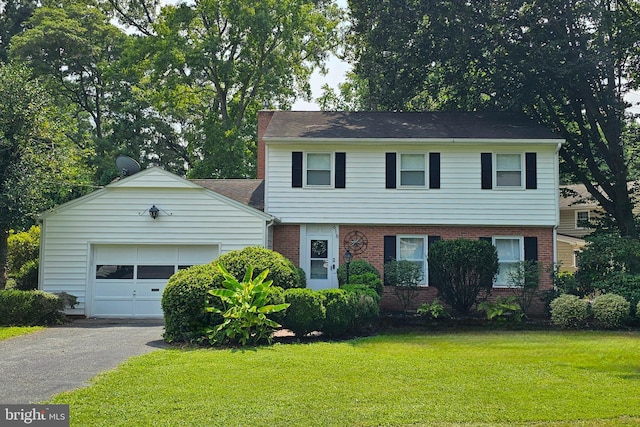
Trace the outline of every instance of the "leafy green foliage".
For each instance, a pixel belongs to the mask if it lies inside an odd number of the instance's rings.
[[[384,274],[385,284],[392,286],[394,294],[400,303],[404,313],[408,313],[413,301],[424,278],[424,273],[419,265],[409,261],[392,259],[386,262],[384,266]]]
[[[488,320],[494,320],[502,322],[520,322],[525,314],[520,306],[516,297],[512,296],[505,297],[501,296],[495,299],[495,301],[484,301],[478,305],[478,309],[485,312]]]
[[[0,290],[0,325],[5,326],[20,326],[51,325],[61,323],[65,320],[63,303],[58,296],[40,291],[25,291],[24,290]]]
[[[371,287],[366,285],[356,284],[350,284],[348,285],[347,284],[340,286],[340,290],[341,289],[351,293],[356,293],[367,296],[371,297],[377,305],[381,300],[381,296]]]
[[[590,315],[590,306],[589,302],[574,295],[563,294],[561,295],[550,303],[551,317],[552,323],[565,329],[577,328],[584,327]]]
[[[276,305],[268,304],[269,291],[272,281],[265,281],[269,271],[265,270],[253,278],[253,266],[248,266],[243,281],[240,282],[219,263],[218,268],[224,276],[223,289],[219,288],[208,290],[209,294],[222,300],[225,309],[220,309],[215,306],[207,306],[206,311],[222,315],[223,322],[208,331],[208,335],[211,343],[220,345],[229,343],[243,346],[250,345],[256,345],[265,341],[271,342],[271,335],[275,329],[282,326],[266,316],[284,310],[290,305],[285,303]]]
[[[376,292],[380,297],[383,292],[383,284],[378,274],[369,272],[369,273],[358,274],[354,275],[350,275],[350,284],[359,284],[370,288]],[[346,285],[342,285],[342,287]]]
[[[302,287],[298,271],[291,261],[277,252],[265,248],[257,247],[248,247],[241,250],[232,251],[222,255],[213,262],[223,265],[228,272],[236,277],[244,277],[249,266],[253,267],[254,271],[262,271],[268,269],[269,273],[266,280],[271,280],[275,286],[285,289]],[[213,278],[214,287],[218,287],[222,285],[224,278],[223,274],[218,271]]]
[[[614,329],[623,326],[626,320],[628,320],[630,312],[630,303],[622,296],[614,294],[603,294],[595,297],[591,303],[591,307],[594,319],[597,325],[600,327],[608,329]]]
[[[17,273],[23,265],[30,261],[38,260],[39,255],[40,237],[40,227],[36,225],[32,225],[27,231],[20,232],[10,231],[7,242],[8,246],[7,269],[8,276]]]
[[[349,263],[349,279],[350,284],[368,284],[361,281],[361,280],[374,281],[369,274],[374,274],[379,280],[380,274],[374,266],[365,260],[355,259]],[[346,284],[346,263],[342,263],[338,268],[337,273],[338,281],[340,286]],[[361,277],[366,274],[368,276]],[[357,282],[356,279],[360,279]]]
[[[471,308],[478,300],[479,296],[491,294],[494,279],[498,271],[498,256],[495,248],[490,242],[460,238],[452,240],[441,240],[433,244],[430,248],[428,256],[431,284],[438,289],[438,295],[457,312],[461,314],[467,314]]]
[[[324,305],[326,313],[325,319],[323,323],[322,332],[328,336],[333,337],[341,337],[351,332],[355,322],[356,313],[355,306],[356,298],[355,294],[346,291],[342,289],[328,289],[320,291],[324,297]]]
[[[38,288],[38,282],[39,260],[38,259],[34,260],[31,260],[22,265],[22,267],[14,274],[15,284],[14,288],[21,290],[34,290]]]
[[[308,289],[300,289],[295,288],[285,290],[285,301],[290,304],[286,311],[285,318],[283,324],[284,327],[291,330],[296,336],[301,337],[313,331],[318,331],[322,330],[326,315],[326,310],[324,306],[324,296],[322,293]]]
[[[433,319],[450,317],[446,309],[438,299],[439,298],[435,298],[431,303],[425,303],[418,307],[417,312],[419,314],[427,317]]]
[[[161,303],[165,325],[164,340],[170,343],[177,342],[185,342],[190,343],[203,341],[206,334],[206,330],[213,325],[221,323],[222,319],[219,315],[205,311],[208,295],[208,290],[212,288],[212,279],[219,272],[215,264],[194,265],[188,269],[180,270],[170,278],[163,292]]]
[[[539,282],[542,266],[540,263],[533,261],[522,261],[515,264],[509,272],[507,281],[508,285],[516,300],[523,314],[527,316],[533,300],[538,296]]]

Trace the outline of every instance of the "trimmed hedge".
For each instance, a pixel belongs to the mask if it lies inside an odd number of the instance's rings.
[[[15,282],[14,289],[23,290],[36,290],[38,287],[38,281],[39,259],[26,261],[14,275]]]
[[[26,326],[60,324],[65,320],[65,316],[62,311],[64,308],[64,303],[58,296],[41,291],[26,291],[12,289],[8,290],[0,290],[0,325],[5,326]]]
[[[355,276],[363,275],[368,273],[373,274],[380,280],[380,272],[371,264],[364,260],[357,259],[350,262],[349,267],[349,283],[360,283],[355,280]],[[340,287],[346,283],[346,263],[342,263],[339,267],[337,271],[337,275]]]
[[[579,328],[585,325],[590,315],[590,307],[589,302],[574,295],[564,294],[550,302],[551,317],[552,323],[566,329],[575,328]]]
[[[290,304],[285,313],[283,327],[291,330],[296,336],[301,337],[313,331],[318,331],[322,330],[326,315],[326,310],[324,306],[324,294],[310,289],[294,289],[286,289],[284,293],[285,298],[285,302]]]
[[[604,294],[595,297],[591,304],[591,307],[596,325],[603,328],[609,329],[613,329],[621,327],[629,317],[630,311],[630,303],[622,296],[615,294]]]
[[[209,296],[207,292],[212,286],[212,278],[219,272],[216,264],[198,265],[179,271],[170,278],[163,292],[161,304],[164,315],[165,329],[163,337],[168,342],[200,342],[205,336],[205,330],[219,323],[223,320],[220,315],[205,312],[205,303]]]
[[[356,295],[341,289],[326,289],[320,291],[324,298],[324,303],[326,314],[322,330],[324,334],[330,337],[340,337],[346,335],[352,331],[355,320],[355,309]]]

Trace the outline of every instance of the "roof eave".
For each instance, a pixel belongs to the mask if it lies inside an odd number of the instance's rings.
[[[381,145],[395,144],[414,145],[431,145],[446,144],[469,145],[484,145],[488,144],[497,145],[530,144],[540,144],[557,145],[565,142],[565,140],[560,138],[550,139],[538,139],[534,138],[518,139],[496,138],[335,138],[327,137],[323,138],[315,137],[270,137],[264,136],[263,139],[266,144],[270,145],[305,144],[327,143],[346,144],[358,144]]]

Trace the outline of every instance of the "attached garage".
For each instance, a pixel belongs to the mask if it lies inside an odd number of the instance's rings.
[[[54,293],[66,292],[77,297],[79,305],[67,314],[91,317],[148,318],[162,317],[160,299],[168,278],[181,268],[210,262],[223,253],[250,246],[268,247],[268,229],[274,218],[257,209],[158,168],[150,168],[115,182],[97,191],[46,212],[40,216],[42,231],[40,257],[39,288]]]

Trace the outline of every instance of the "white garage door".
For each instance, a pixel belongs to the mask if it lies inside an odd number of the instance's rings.
[[[93,272],[91,316],[100,317],[136,317],[147,318],[162,317],[161,296],[169,277],[178,270],[194,265],[209,263],[219,255],[218,245],[166,246],[107,245],[95,245],[93,256]]]

